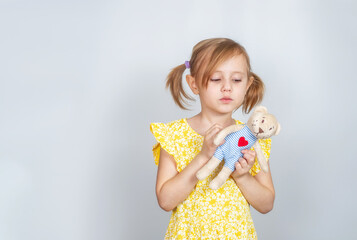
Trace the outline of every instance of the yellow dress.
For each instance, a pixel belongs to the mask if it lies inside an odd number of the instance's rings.
[[[256,233],[250,212],[250,206],[240,191],[232,177],[227,180],[221,188],[215,191],[209,188],[209,183],[219,172],[223,165],[223,161],[210,176],[203,180],[198,182],[194,189],[188,197],[173,210],[167,230],[165,235],[165,239],[248,239],[257,239]],[[178,172],[182,171],[200,151],[202,147],[204,137],[195,132],[188,124],[186,119],[184,118],[166,124],[162,123],[151,123],[150,129],[157,141],[153,148],[153,153],[156,165],[158,164],[160,155],[160,146],[173,156],[176,162]],[[271,139],[261,140],[260,138],[259,142],[266,158],[269,159],[270,153]],[[250,172],[253,176],[260,171],[260,167],[256,160]],[[236,120],[236,124],[242,124],[241,122]]]

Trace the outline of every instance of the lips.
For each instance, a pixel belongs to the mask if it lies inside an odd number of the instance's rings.
[[[232,99],[228,97],[224,97],[219,100],[225,103],[228,103],[232,101]]]

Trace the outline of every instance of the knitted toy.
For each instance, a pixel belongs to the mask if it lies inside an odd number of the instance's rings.
[[[214,144],[219,145],[225,138],[225,143],[220,146],[218,146],[212,158],[197,172],[196,177],[200,180],[205,179],[219,164],[224,157],[225,163],[220,173],[211,181],[209,187],[215,190],[221,187],[235,169],[235,162],[244,155],[240,152],[244,149],[248,149],[254,147],[259,165],[264,172],[268,172],[268,167],[267,162],[260,145],[258,139],[266,139],[278,134],[280,131],[280,125],[272,114],[269,114],[266,108],[262,106],[258,106],[249,119],[246,125],[232,125],[224,129],[218,133],[214,140]]]

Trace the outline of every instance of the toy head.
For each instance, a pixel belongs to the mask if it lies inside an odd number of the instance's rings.
[[[265,139],[269,138],[274,135],[278,135],[280,131],[281,128],[279,123],[273,115],[269,113],[268,112],[266,108],[262,106],[258,106],[254,111],[247,123],[247,125],[257,138],[261,139]]]

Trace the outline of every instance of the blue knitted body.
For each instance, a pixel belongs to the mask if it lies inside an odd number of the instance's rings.
[[[215,157],[221,161],[224,157],[225,162],[224,166],[230,168],[233,172],[235,169],[235,162],[237,162],[239,158],[244,155],[240,152],[244,149],[249,149],[253,146],[257,139],[249,128],[246,125],[244,128],[236,132],[230,134],[225,137],[225,143],[218,147],[217,148],[214,154],[214,158]]]

